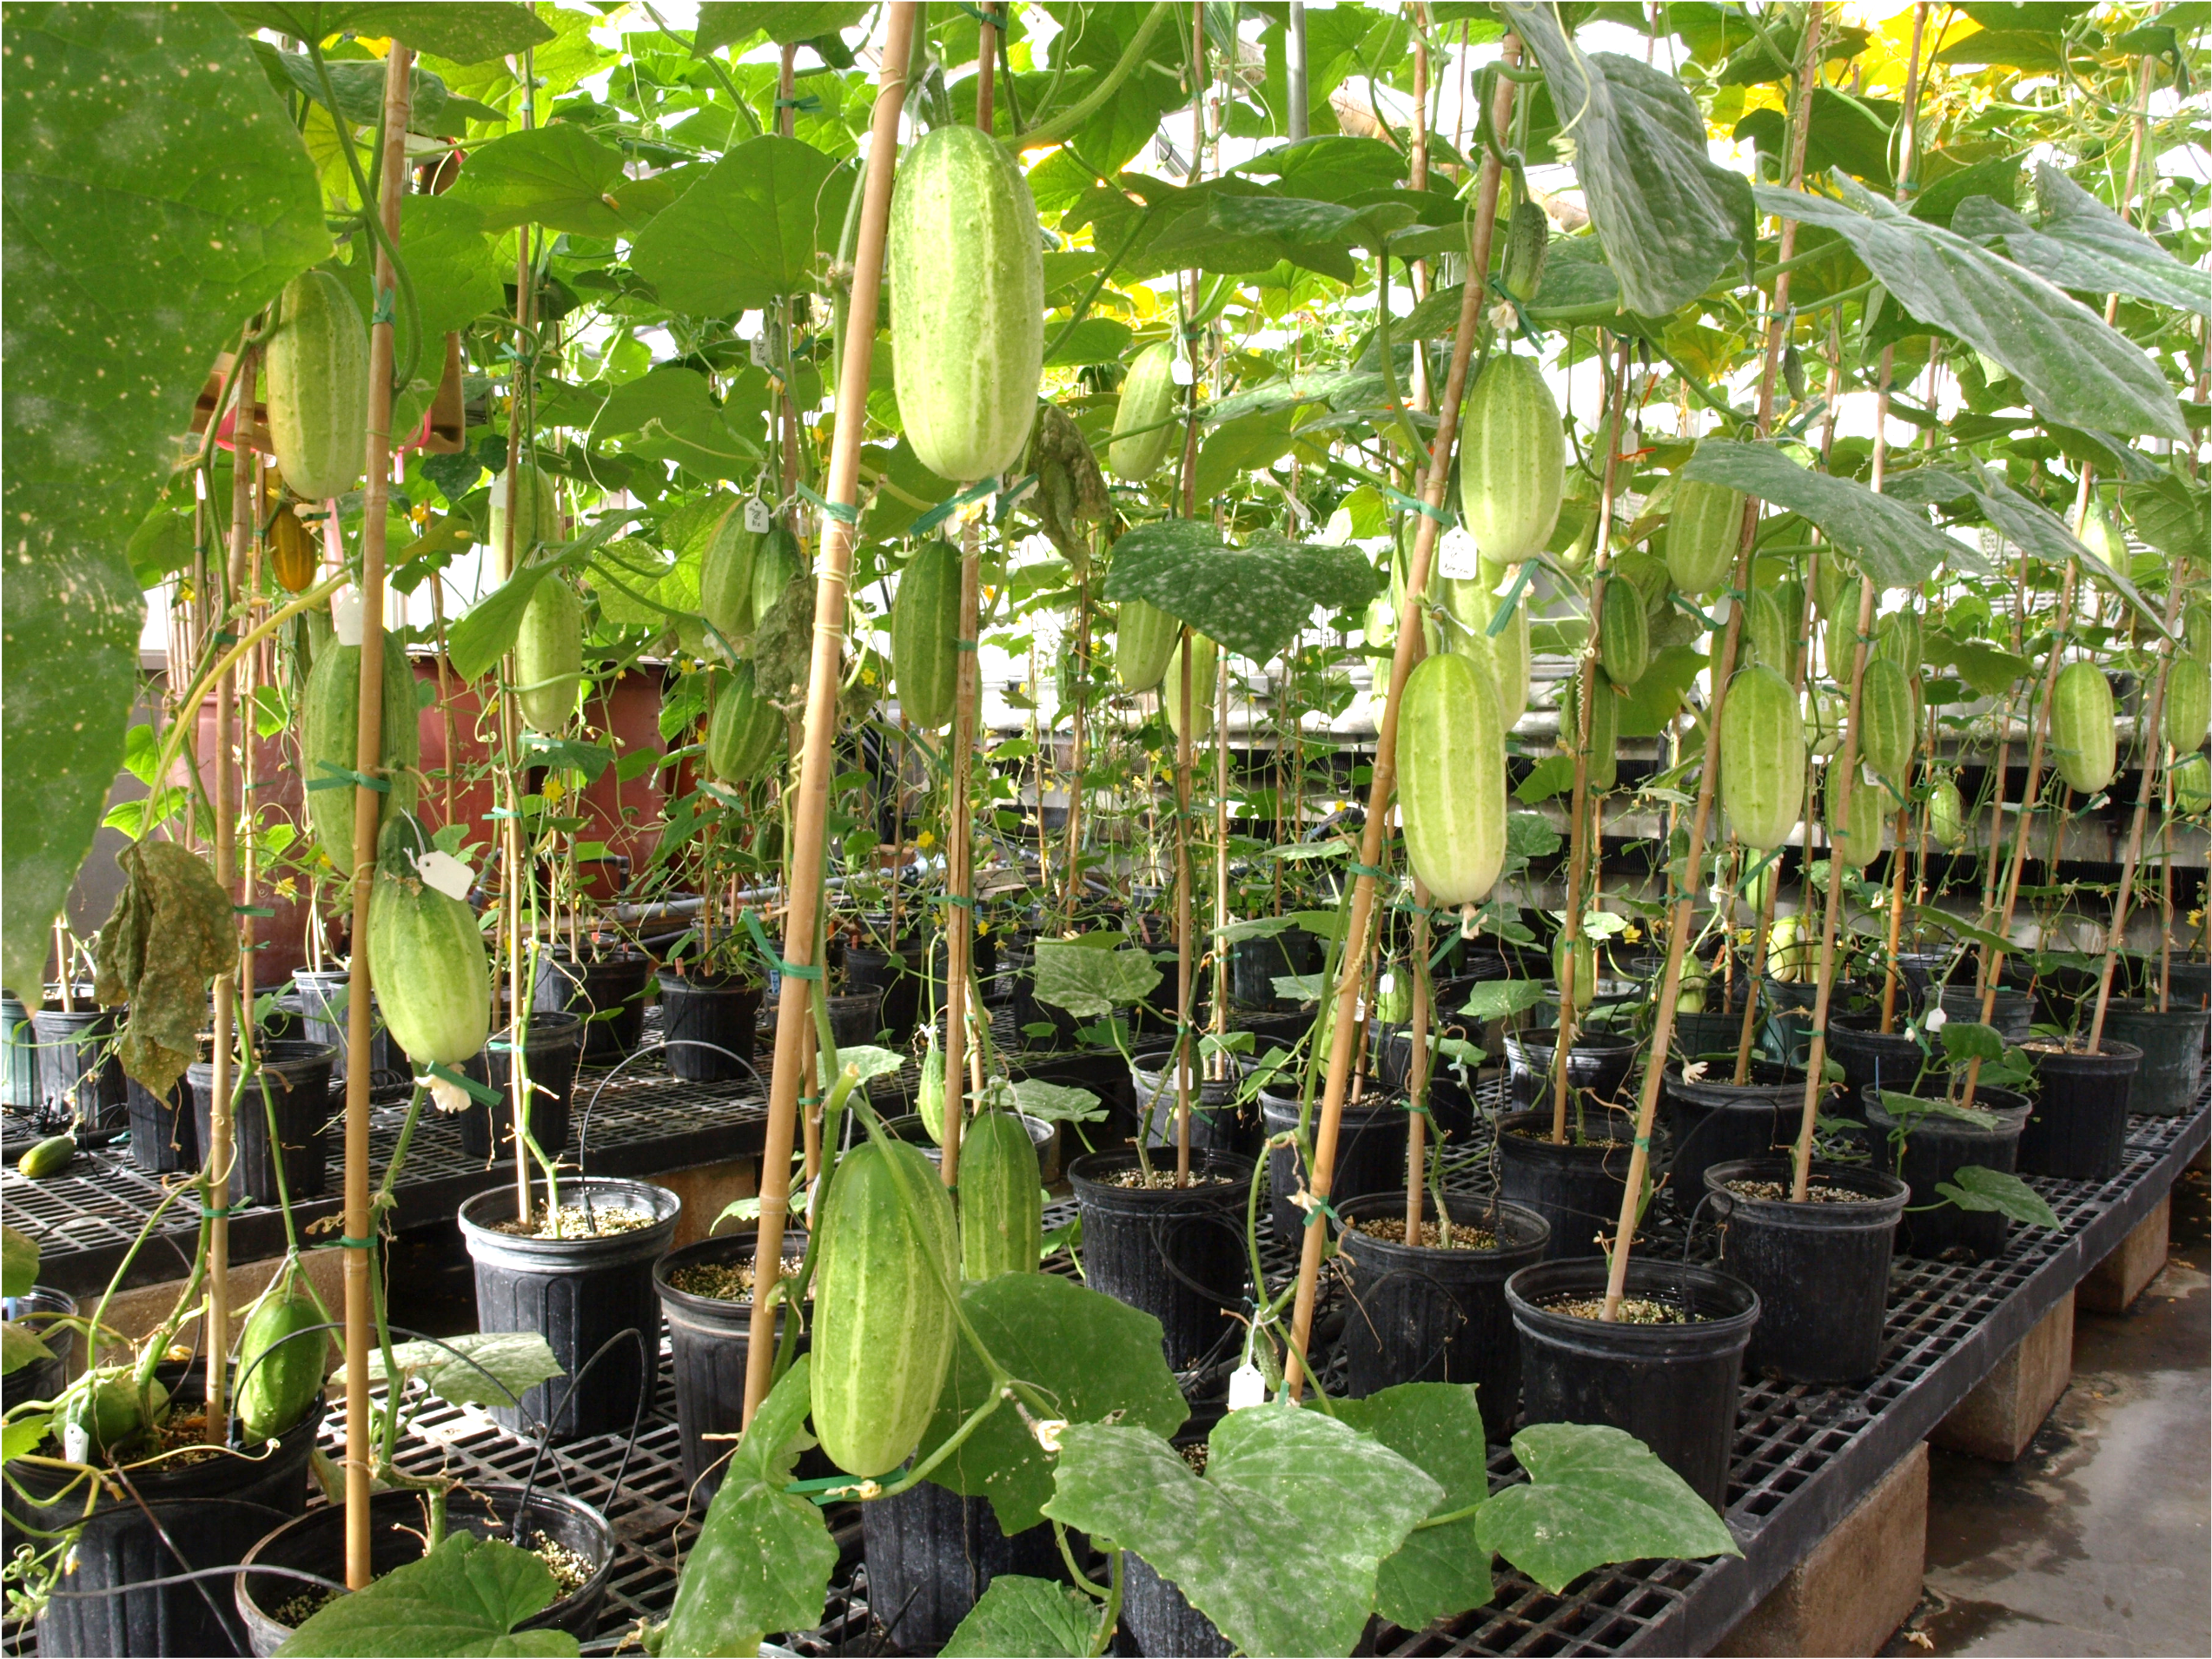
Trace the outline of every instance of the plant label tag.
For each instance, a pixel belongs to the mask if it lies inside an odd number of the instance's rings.
[[[1871,765],[1861,762],[1859,783],[1861,787],[1871,790],[1878,790],[1881,786],[1880,779]]]
[[[1172,359],[1170,371],[1172,382],[1178,387],[1189,387],[1194,383],[1194,372],[1189,358],[1185,355],[1179,354]]]
[[[770,343],[764,333],[750,340],[750,360],[752,366],[764,369],[773,368],[773,360]]]
[[[1257,1365],[1248,1358],[1233,1372],[1229,1383],[1228,1408],[1231,1412],[1265,1404],[1267,1396],[1266,1379]]]
[[[1437,573],[1447,579],[1461,580],[1475,579],[1478,576],[1478,547],[1474,538],[1463,526],[1454,525],[1443,531],[1436,547]]]
[[[72,1419],[65,1422],[63,1438],[63,1460],[74,1464],[83,1464],[87,1461],[89,1448],[89,1434],[86,1425],[81,1421]]]
[[[748,533],[765,534],[772,525],[772,515],[765,500],[754,497],[745,502],[744,509],[744,525]]]
[[[358,649],[361,642],[363,604],[362,596],[358,589],[348,587],[334,594],[331,603],[332,625],[337,643],[343,646]]]
[[[1725,627],[1734,610],[1734,601],[1732,597],[1725,594],[1717,598],[1712,611],[1712,618],[1716,625]]]
[[[415,872],[426,885],[450,898],[459,901],[466,900],[473,881],[473,872],[467,863],[443,849],[434,849],[415,858]]]

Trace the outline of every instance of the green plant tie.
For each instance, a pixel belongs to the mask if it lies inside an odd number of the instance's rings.
[[[819,982],[824,977],[822,969],[818,965],[805,966],[791,963],[777,955],[754,913],[748,911],[744,914],[744,921],[763,960],[780,975],[798,980]]]
[[[1422,499],[1399,491],[1388,486],[1377,484],[1374,486],[1387,502],[1403,510],[1419,513],[1449,529],[1454,523],[1453,516],[1444,508],[1432,506]]]
[[[1002,14],[994,9],[988,10],[969,3],[964,0],[955,0],[957,9],[982,24],[1003,30],[1004,25]]]
[[[200,1207],[200,1213],[203,1220],[227,1217],[234,1212],[232,1206],[214,1207],[202,1203]]]
[[[234,915],[250,917],[270,918],[275,914],[271,907],[248,905],[234,905],[231,909]]]
[[[953,642],[957,651],[975,654],[978,649],[978,641],[971,638],[960,638]]]
[[[1356,876],[1369,877],[1379,881],[1387,879],[1387,872],[1381,868],[1348,859],[1348,869]]]
[[[1543,342],[1530,324],[1526,308],[1521,300],[1504,286],[1500,274],[1493,273],[1488,279],[1487,290],[1510,307],[1514,315],[1516,328],[1520,337],[1533,347],[1540,349]]]
[[[1039,474],[1031,473],[1024,475],[999,492],[994,509],[992,520],[995,525],[1003,524],[1019,503],[1039,481]]]
[[[1327,1196],[1308,1190],[1305,1195],[1308,1204],[1302,1226],[1312,1227],[1325,1215],[1342,1226],[1343,1219]]]
[[[977,902],[973,896],[948,894],[937,895],[935,902],[953,905],[971,910],[975,909]]]
[[[802,481],[796,486],[798,494],[828,517],[849,526],[857,526],[858,520],[858,508],[851,504],[831,501]]]
[[[500,1103],[502,1096],[499,1091],[440,1064],[431,1064],[425,1068],[427,1074],[462,1090],[474,1099],[487,1107],[495,1107]]]
[[[1531,559],[1522,563],[1503,605],[1500,607],[1486,628],[1486,638],[1496,638],[1511,621],[1523,592],[1531,578],[1536,561]]]
[[[317,766],[333,776],[310,780],[305,784],[308,790],[319,790],[347,787],[366,788],[381,793],[389,791],[389,781],[371,777],[355,770],[341,767],[328,760],[318,758]]]
[[[910,526],[909,534],[917,536],[925,534],[951,517],[959,508],[991,494],[996,489],[995,480],[986,479],[961,492],[924,513]]]
[[[823,106],[818,95],[806,94],[791,98],[778,98],[774,101],[774,108],[778,109],[787,109],[804,113],[818,112]]]

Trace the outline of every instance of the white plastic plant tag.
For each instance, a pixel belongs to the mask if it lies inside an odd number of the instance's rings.
[[[1861,762],[1859,783],[1861,787],[1871,789],[1878,789],[1882,786],[1880,779],[1870,764]]]
[[[494,474],[488,487],[490,504],[493,508],[504,512],[509,506],[509,484],[507,473],[503,472]]]
[[[1176,386],[1187,387],[1193,384],[1195,373],[1188,356],[1179,354],[1171,360],[1171,380]]]
[[[1265,1404],[1267,1396],[1266,1380],[1260,1368],[1248,1358],[1232,1373],[1228,1388],[1228,1408],[1231,1412]]]
[[[1712,612],[1712,618],[1719,625],[1725,626],[1733,611],[1734,602],[1732,597],[1724,594],[1716,600]]]
[[[89,1434],[85,1423],[72,1418],[66,1421],[63,1427],[63,1445],[64,1461],[81,1464],[88,1462]]]
[[[473,882],[473,872],[467,863],[444,850],[434,849],[415,859],[415,872],[426,885],[452,899],[465,900]]]
[[[744,507],[744,525],[748,533],[761,534],[769,531],[772,524],[772,513],[765,499],[754,498],[746,501]]]
[[[749,341],[751,364],[754,367],[766,369],[773,367],[773,360],[770,344],[765,334],[754,337]]]
[[[1454,525],[1443,531],[1436,547],[1437,572],[1446,579],[1464,580],[1476,578],[1479,573],[1477,545],[1474,537],[1462,526]]]
[[[332,595],[331,609],[334,634],[341,645],[358,649],[361,642],[363,614],[363,599],[358,589],[348,587]]]

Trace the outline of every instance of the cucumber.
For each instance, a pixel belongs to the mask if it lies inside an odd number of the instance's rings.
[[[964,484],[997,476],[1018,460],[1030,436],[1042,373],[1044,304],[1040,225],[1027,180],[1011,155],[994,137],[970,125],[938,126],[911,145],[901,160],[887,241],[894,387],[902,426],[918,459],[939,477]]]
[[[1511,732],[1527,710],[1530,664],[1528,605],[1517,602],[1513,617],[1494,638],[1487,631],[1499,602],[1486,578],[1441,578],[1443,607],[1454,625],[1444,631],[1447,648],[1471,659],[1480,668],[1496,692],[1501,730]]]
[[[1884,657],[1869,660],[1860,689],[1859,757],[1880,776],[1901,786],[1908,780],[1917,734],[1918,699],[1915,685],[1895,660]]]
[[[481,1052],[489,1035],[491,1001],[489,962],[476,917],[468,904],[428,887],[416,876],[411,858],[430,850],[431,843],[411,817],[388,823],[382,833],[371,898],[367,943],[373,982],[387,1028],[401,1048],[418,1065],[458,1066]]]
[[[2182,812],[2193,815],[2203,814],[2212,804],[2212,761],[2201,752],[2182,757],[2171,770],[2170,783],[2176,804]]]
[[[962,1134],[958,1173],[958,1217],[964,1278],[971,1280],[987,1279],[1006,1272],[1038,1272],[1042,1250],[1042,1190],[1039,1162],[1025,1124],[1015,1113],[993,1109],[971,1118]]]
[[[1108,452],[1108,465],[1117,478],[1131,483],[1142,483],[1160,471],[1182,434],[1173,419],[1182,400],[1182,390],[1172,378],[1176,353],[1173,341],[1160,341],[1144,347],[1133,360],[1123,383]]]
[[[1408,863],[1437,905],[1457,908],[1486,897],[1502,869],[1505,850],[1506,786],[1504,748],[1495,690],[1468,658],[1449,652],[1427,658],[1414,669],[1406,684],[1398,730],[1398,796]]]
[[[954,716],[960,653],[958,648],[962,555],[959,549],[943,539],[926,541],[900,574],[890,621],[893,677],[900,706],[910,725],[928,731],[945,726]]]
[[[566,730],[574,717],[582,675],[584,637],[583,602],[574,588],[557,572],[540,578],[523,613],[514,650],[515,685],[519,711],[524,723],[539,732],[554,736]]]
[[[1966,835],[1965,806],[1955,782],[1947,777],[1937,783],[1930,791],[1928,810],[1929,834],[1937,845],[1946,849],[1955,849],[1963,844]]]
[[[1649,668],[1652,655],[1646,609],[1642,594],[1633,583],[1608,584],[1601,606],[1599,621],[1600,658],[1606,673],[1615,685],[1633,685]]]
[[[1125,691],[1140,693],[1157,688],[1164,676],[1182,626],[1177,618],[1142,599],[1123,599],[1118,609],[1114,650],[1116,677]]]
[[[1745,496],[1732,488],[1686,478],[1677,483],[1672,515],[1666,533],[1665,554],[1667,571],[1676,587],[1690,596],[1705,596],[1723,586],[1733,572],[1740,540]]]
[[[1218,644],[1194,631],[1189,635],[1191,664],[1189,700],[1195,726],[1189,737],[1195,744],[1211,732],[1220,657]],[[1183,736],[1182,646],[1179,641],[1173,649],[1159,689],[1171,730],[1179,739]]]
[[[761,538],[745,527],[744,505],[733,502],[719,523],[702,562],[700,581],[700,611],[705,621],[732,645],[742,644],[752,633],[756,617],[752,606],[752,584],[755,557]]]
[[[753,663],[745,660],[737,664],[727,684],[721,689],[710,724],[707,744],[707,765],[717,779],[737,787],[749,783],[760,775],[785,731],[782,711],[757,691]]]
[[[957,1332],[944,1274],[956,1261],[959,1244],[952,1203],[933,1165],[912,1146],[871,1140],[844,1154],[837,1166],[819,1226],[811,1378],[811,1415],[821,1447],[838,1467],[858,1477],[878,1477],[897,1466],[915,1449],[933,1413],[953,1356]]]
[[[1798,822],[1805,786],[1806,748],[1804,722],[1789,682],[1768,667],[1754,666],[1738,671],[1730,682],[1721,717],[1719,796],[1732,829],[1743,844],[1765,852],[1782,845]]]
[[[789,530],[778,523],[761,537],[752,560],[751,618],[747,625],[748,633],[754,631],[782,598],[791,580],[805,568],[803,551]]]
[[[2109,784],[2116,767],[2116,736],[2113,696],[2103,668],[2090,661],[2076,661],[2063,667],[2054,682],[2050,721],[2050,737],[2056,768],[2068,786],[2080,796],[2092,796]]]
[[[553,477],[527,460],[520,464],[520,489],[513,491],[501,486],[504,480],[494,480],[489,523],[489,544],[495,559],[505,557],[510,508],[506,500],[512,494],[520,504],[511,510],[514,519],[513,554],[518,568],[526,562],[533,545],[560,540],[559,505]]]
[[[321,1388],[329,1338],[324,1334],[304,1335],[323,1322],[316,1304],[291,1281],[281,1292],[265,1299],[245,1325],[236,1357],[235,1375],[242,1378],[233,1403],[250,1444],[279,1438],[302,1420]]]
[[[365,467],[370,372],[368,330],[354,301],[336,275],[313,268],[288,281],[278,298],[275,319],[266,347],[267,405],[272,449],[286,484],[301,499],[316,502],[345,494],[361,480]]]
[[[285,591],[297,594],[313,584],[319,562],[315,541],[288,501],[280,505],[270,523],[267,535],[271,575]]]
[[[1520,564],[1544,549],[1556,524],[1564,491],[1565,443],[1560,409],[1534,360],[1509,354],[1495,355],[1480,375],[1463,407],[1460,443],[1460,502],[1462,524],[1474,538],[1482,558],[1500,565]]]
[[[342,876],[354,872],[354,791],[346,778],[355,769],[360,687],[360,648],[334,642],[327,643],[315,656],[301,698],[300,747],[308,822],[315,840]],[[382,777],[388,788],[381,796],[380,827],[413,809],[417,800],[420,742],[416,682],[404,648],[395,633],[383,634],[384,665],[381,724]]]
[[[1882,786],[1862,777],[1854,781],[1846,813],[1839,810],[1844,771],[1840,763],[1831,763],[1827,769],[1824,815],[1833,855],[1843,863],[1863,870],[1882,851],[1883,823],[1891,800]]]
[[[2162,718],[2163,734],[2177,756],[2191,754],[2203,744],[2209,730],[2212,730],[2212,663],[2199,656],[2186,654],[2176,657],[2169,665]]]
[[[28,1179],[39,1180],[59,1173],[72,1163],[78,1150],[74,1133],[66,1132],[40,1140],[20,1155],[17,1167],[19,1173]]]
[[[1782,611],[1774,595],[1764,589],[1754,589],[1746,596],[1741,638],[1750,647],[1750,661],[1769,667],[1787,677],[1792,664],[1794,631],[1785,623]]]

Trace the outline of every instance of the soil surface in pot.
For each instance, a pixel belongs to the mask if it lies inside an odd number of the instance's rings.
[[[541,1531],[535,1534],[527,1553],[536,1555],[545,1564],[556,1582],[555,1601],[565,1599],[590,1582],[597,1570],[587,1557],[562,1545]],[[268,1610],[270,1618],[296,1631],[308,1619],[348,1592],[321,1586],[309,1586]]]
[[[1566,1145],[1582,1147],[1614,1147],[1628,1144],[1621,1137],[1601,1134],[1590,1135],[1578,1129],[1577,1121],[1578,1114],[1570,1110]],[[1514,1128],[1507,1129],[1505,1133],[1515,1139],[1541,1144],[1553,1144],[1549,1127]]]
[[[1455,1222],[1449,1224],[1448,1241],[1440,1235],[1439,1222],[1433,1218],[1423,1220],[1417,1247],[1492,1250],[1497,1247],[1496,1235],[1488,1230]],[[1403,1216],[1364,1218],[1354,1223],[1354,1229],[1362,1235],[1398,1245],[1405,1245],[1407,1229]]]
[[[755,1262],[748,1259],[732,1263],[694,1263],[673,1270],[666,1275],[667,1283],[676,1290],[703,1298],[735,1302],[751,1301],[755,1283]],[[796,1278],[804,1265],[803,1257],[783,1257],[780,1274],[786,1279]],[[810,1283],[807,1294],[811,1300],[812,1289]]]
[[[1725,1183],[1725,1190],[1737,1197],[1749,1200],[1769,1202],[1792,1202],[1789,1185],[1778,1181],[1735,1180]],[[1870,1201],[1869,1194],[1849,1189],[1816,1183],[1809,1186],[1805,1201],[1818,1204],[1849,1203],[1864,1204]]]
[[[487,1230],[516,1237],[553,1239],[570,1239],[608,1236],[656,1226],[656,1219],[651,1213],[594,1205],[589,1211],[580,1205],[563,1205],[549,1219],[544,1208],[535,1209],[527,1220],[512,1219],[493,1223]]]
[[[1132,1190],[1192,1190],[1238,1184],[1230,1178],[1195,1172],[1179,1189],[1173,1170],[1156,1170],[1148,1179],[1142,1168],[1133,1167],[1103,1178],[1101,1185]]]
[[[1649,1325],[1675,1325],[1705,1322],[1705,1317],[1667,1304],[1645,1299],[1624,1298],[1617,1306],[1615,1323]],[[1537,1304],[1546,1312],[1566,1317],[1597,1321],[1603,1320],[1604,1298],[1564,1297]]]

